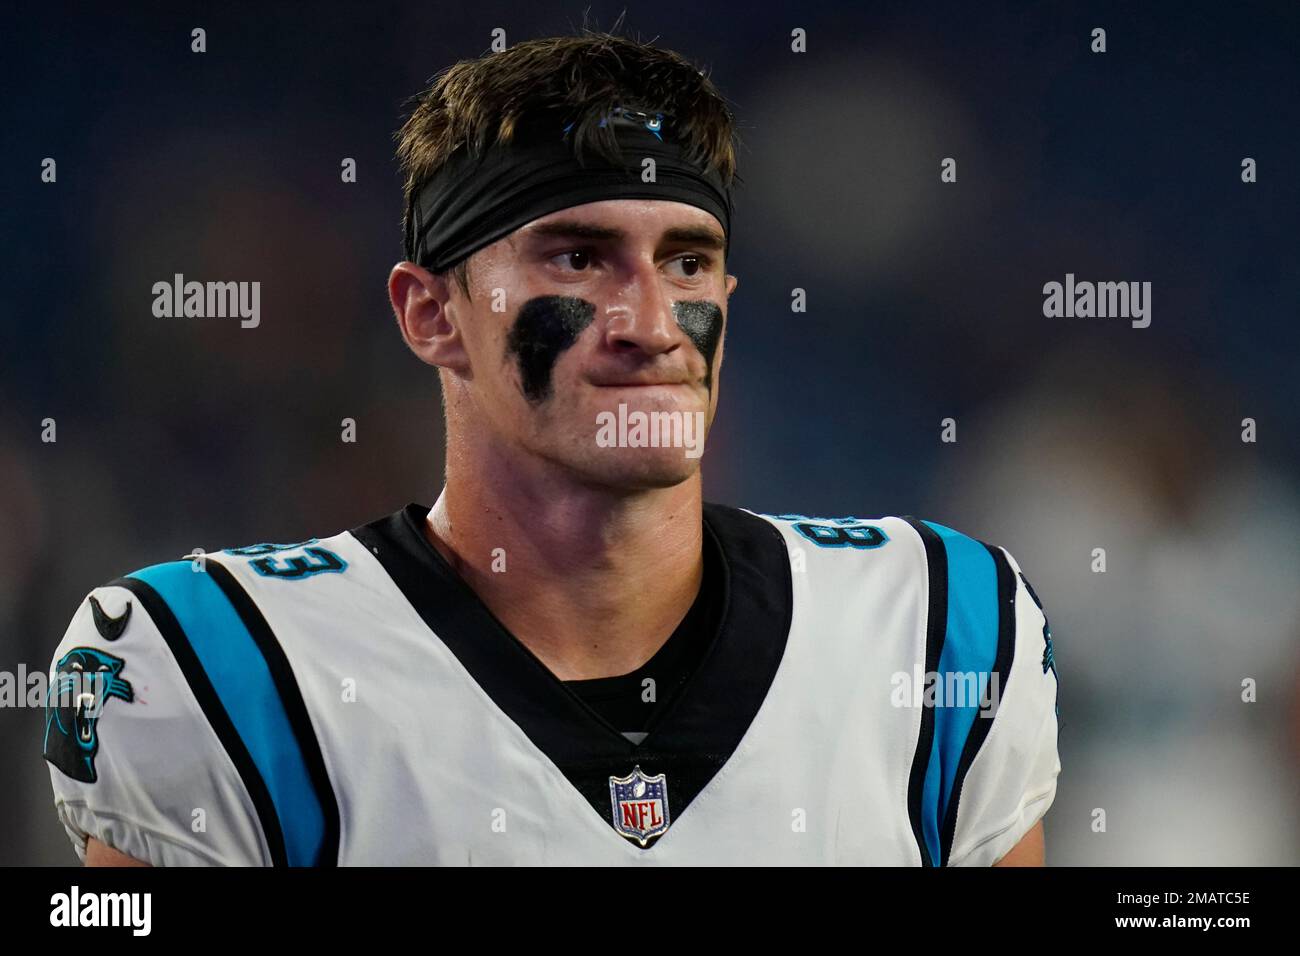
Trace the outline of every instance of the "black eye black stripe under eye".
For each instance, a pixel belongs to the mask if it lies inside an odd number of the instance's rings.
[[[520,371],[521,386],[526,399],[533,405],[549,399],[552,389],[552,374],[554,366],[560,355],[574,344],[581,333],[595,318],[595,304],[577,297],[542,296],[527,300],[520,309],[507,337],[506,355],[514,357]]]
[[[688,300],[673,302],[673,308],[676,320],[681,329],[694,344],[704,358],[707,366],[704,385],[711,390],[714,357],[721,337],[723,320],[721,308],[714,302],[707,300]]]

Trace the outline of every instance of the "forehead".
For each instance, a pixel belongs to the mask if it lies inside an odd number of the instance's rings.
[[[693,205],[669,200],[643,199],[609,199],[565,208],[538,218],[517,229],[510,237],[513,242],[527,242],[559,236],[617,241],[659,241],[664,239],[703,243],[721,248],[724,242],[723,226],[714,215]]]

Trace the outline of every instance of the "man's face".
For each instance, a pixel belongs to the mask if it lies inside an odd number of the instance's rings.
[[[447,315],[462,337],[468,372],[453,371],[449,385],[458,391],[458,423],[493,441],[560,465],[591,484],[628,489],[668,487],[697,472],[705,429],[715,413],[727,300],[737,281],[724,273],[722,228],[715,217],[691,205],[662,200],[617,199],[576,206],[539,218],[470,257],[468,300],[454,282]]]

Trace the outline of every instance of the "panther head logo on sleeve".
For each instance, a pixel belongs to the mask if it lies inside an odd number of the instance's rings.
[[[94,783],[97,779],[94,760],[98,750],[97,724],[106,700],[116,697],[130,703],[135,699],[131,684],[119,676],[126,663],[122,658],[89,647],[78,647],[72,649],[57,662],[53,680],[47,692],[44,757],[67,776],[86,783]]]

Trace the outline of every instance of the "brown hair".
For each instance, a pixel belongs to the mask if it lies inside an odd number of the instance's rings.
[[[477,59],[460,61],[434,77],[429,88],[414,98],[412,111],[397,135],[397,157],[405,177],[403,230],[406,257],[414,256],[411,216],[411,201],[431,176],[462,146],[475,154],[497,143],[510,143],[525,120],[545,111],[558,111],[574,124],[574,144],[577,151],[594,150],[617,160],[617,145],[611,130],[598,122],[619,104],[670,116],[673,130],[691,161],[718,172],[728,186],[736,179],[736,134],[727,102],[703,71],[675,52],[616,35],[584,30],[580,36],[533,39]],[[465,259],[450,270],[468,294]]]

